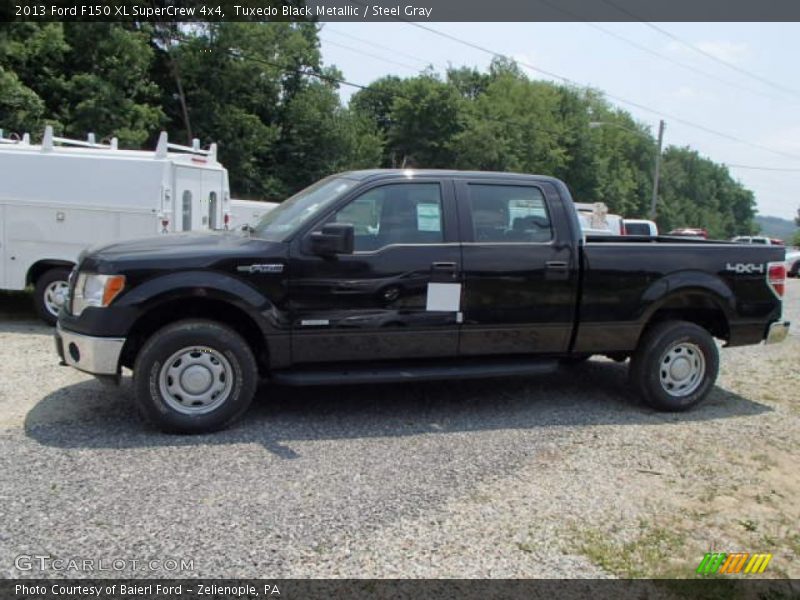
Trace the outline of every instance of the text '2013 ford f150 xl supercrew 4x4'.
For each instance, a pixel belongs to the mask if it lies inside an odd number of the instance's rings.
[[[637,236],[584,238],[568,188],[556,178],[519,174],[422,170],[374,170],[342,173],[322,180],[288,199],[244,232],[192,233],[113,244],[84,252],[70,279],[69,298],[59,318],[55,344],[63,362],[87,372],[118,379],[123,366],[133,370],[136,402],[143,415],[163,430],[188,433],[222,429],[245,412],[261,379],[288,385],[408,381],[428,379],[533,375],[597,354],[630,360],[631,383],[645,402],[660,410],[684,410],[700,402],[713,387],[719,367],[716,338],[731,346],[783,340],[790,325],[781,319],[785,272],[783,249],[679,238]]]

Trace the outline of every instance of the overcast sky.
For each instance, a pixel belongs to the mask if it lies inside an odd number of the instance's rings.
[[[434,23],[425,25],[573,81],[601,89],[614,98],[609,99],[655,130],[660,115],[667,122],[665,144],[688,145],[714,160],[730,165],[732,174],[755,192],[760,214],[792,218],[800,202],[800,87],[798,63],[800,56],[800,23],[663,23],[655,24],[673,38],[643,23]],[[449,65],[487,69],[491,55],[405,23],[327,23],[321,33],[324,63],[339,66],[347,80],[364,85],[386,74],[411,76],[431,63],[441,72]],[[738,142],[683,123],[679,119],[746,142]],[[553,79],[526,67],[525,72],[533,78]],[[797,170],[753,170],[734,165]],[[342,95],[346,99],[356,90],[343,86]],[[653,111],[623,103],[622,98]]]

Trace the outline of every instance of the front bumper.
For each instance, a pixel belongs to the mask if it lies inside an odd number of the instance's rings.
[[[79,334],[63,329],[60,325],[56,329],[55,340],[56,349],[61,359],[65,364],[86,372],[96,375],[117,375],[120,369],[119,360],[126,338],[117,338],[97,337]]]
[[[765,341],[766,344],[770,344],[783,342],[786,338],[788,334],[790,326],[790,321],[779,321],[770,324]]]

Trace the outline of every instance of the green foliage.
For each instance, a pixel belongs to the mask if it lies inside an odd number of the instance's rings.
[[[9,131],[39,131],[49,122],[60,133],[79,138],[91,130],[101,138],[117,135],[124,146],[152,146],[160,128],[165,128],[173,141],[189,143],[194,136],[219,145],[220,160],[228,167],[234,196],[279,200],[328,173],[355,168],[408,166],[531,172],[557,176],[568,183],[577,201],[606,203],[611,211],[630,217],[648,217],[656,146],[650,131],[627,113],[610,105],[599,92],[529,79],[513,61],[496,59],[485,72],[472,68],[451,69],[440,75],[429,69],[412,78],[383,77],[354,95],[347,107],[340,102],[338,84],[343,75],[322,63],[316,23],[239,23],[0,23],[0,126]],[[754,232],[754,195],[731,177],[726,168],[688,149],[670,147],[664,152],[657,218],[662,231],[681,226],[706,227],[714,237]]]
[[[688,148],[669,147],[665,152],[663,158],[658,224],[663,231],[679,227],[706,227],[711,238],[728,238],[734,235],[755,233],[758,226],[754,223],[755,201],[753,193],[743,187],[731,177],[726,167],[701,156]]]

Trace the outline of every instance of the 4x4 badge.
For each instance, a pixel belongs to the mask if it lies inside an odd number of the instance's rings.
[[[236,271],[245,272],[252,274],[259,273],[282,273],[284,269],[284,264],[251,264],[253,265],[238,266]]]

